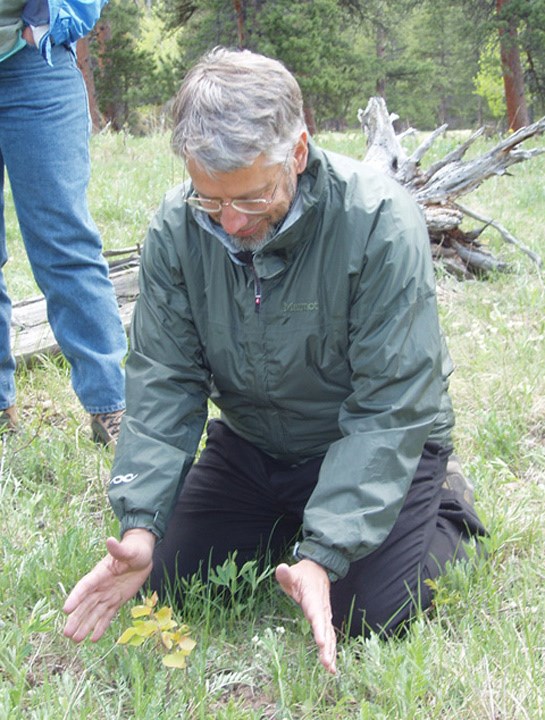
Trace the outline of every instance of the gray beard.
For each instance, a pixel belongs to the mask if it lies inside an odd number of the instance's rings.
[[[276,227],[272,227],[267,232],[264,237],[257,239],[249,237],[247,238],[241,238],[229,235],[230,240],[237,251],[246,251],[257,252],[263,248],[273,238],[276,233]]]
[[[289,211],[288,211],[278,222],[269,229],[263,237],[258,239],[250,237],[246,238],[241,238],[229,235],[231,241],[238,252],[243,251],[247,252],[250,251],[255,253],[264,248],[272,239],[275,235],[278,229],[282,224]],[[290,197],[290,208],[292,204],[296,193],[296,184],[294,183],[288,178],[288,190]]]

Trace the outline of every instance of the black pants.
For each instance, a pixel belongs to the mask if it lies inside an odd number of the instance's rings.
[[[166,583],[175,587],[177,577],[189,577],[199,572],[206,576],[206,569],[221,564],[236,550],[238,563],[262,557],[274,563],[285,558],[286,549],[296,538],[300,530],[305,506],[316,484],[322,458],[311,460],[299,466],[293,466],[274,460],[234,434],[220,420],[209,423],[207,444],[199,460],[189,472],[163,541],[157,545],[151,579],[152,589],[162,592]],[[372,631],[391,634],[414,614],[415,607],[427,608],[431,601],[431,592],[424,580],[436,577],[450,560],[466,557],[462,542],[485,531],[472,507],[461,498],[442,487],[450,450],[429,442],[425,447],[414,479],[404,505],[390,535],[375,552],[351,564],[348,575],[330,586],[335,626],[355,635]]]

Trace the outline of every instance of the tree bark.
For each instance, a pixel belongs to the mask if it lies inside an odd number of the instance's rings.
[[[508,17],[507,22],[507,27],[499,27],[502,70],[507,109],[507,117],[509,129],[515,131],[530,124],[529,115],[525,97],[523,70],[518,45],[518,36],[515,17]],[[501,20],[502,13],[511,0],[496,0],[497,13]]]
[[[99,131],[103,124],[101,115],[98,106],[96,91],[89,47],[89,36],[80,39],[77,43],[76,49],[78,64],[83,75],[87,91],[90,115],[94,132]]]
[[[101,77],[105,76],[109,72],[108,45],[112,38],[112,30],[109,19],[101,16],[95,27],[94,34],[97,47],[97,59],[98,71]],[[102,106],[104,110],[105,121],[110,124],[113,129],[117,131],[121,130],[122,124],[118,121],[119,113],[115,103],[112,99],[106,104],[103,97]]]
[[[314,109],[311,105],[307,105],[305,104],[303,109],[304,113],[305,122],[310,135],[312,136],[316,134],[317,129],[316,125]]]
[[[382,69],[386,51],[386,32],[383,26],[379,25],[376,32],[376,57],[379,62],[378,64]],[[385,75],[380,75],[376,81],[376,94],[384,98],[386,97],[386,79]]]
[[[233,5],[235,12],[237,21],[237,25],[238,45],[239,49],[245,49],[245,35],[244,12],[243,4],[242,0],[233,0]]]

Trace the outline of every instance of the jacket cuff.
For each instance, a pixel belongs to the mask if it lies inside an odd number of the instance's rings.
[[[293,551],[294,557],[298,559],[310,559],[323,567],[327,572],[330,580],[333,582],[344,577],[349,571],[350,563],[341,552],[332,548],[325,547],[310,539],[306,539],[301,542],[296,544]]]
[[[161,541],[163,534],[158,526],[158,512],[154,515],[143,512],[139,512],[137,513],[130,513],[123,516],[120,527],[120,536],[122,537],[129,530],[138,528],[139,529],[145,529],[153,533]]]

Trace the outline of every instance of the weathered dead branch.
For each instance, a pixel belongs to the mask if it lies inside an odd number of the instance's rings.
[[[507,271],[508,265],[494,258],[478,239],[487,227],[493,227],[505,241],[517,247],[541,267],[542,261],[539,255],[529,249],[496,220],[479,214],[459,202],[458,198],[474,190],[490,177],[506,174],[509,167],[545,152],[545,148],[523,149],[519,147],[527,139],[545,132],[545,117],[538,121],[500,140],[492,149],[480,156],[468,161],[463,160],[467,151],[484,132],[484,127],[478,130],[451,152],[425,169],[421,168],[421,161],[438,137],[446,132],[447,126],[443,125],[430,134],[422,144],[409,156],[401,144],[400,137],[394,132],[393,121],[396,116],[390,116],[383,98],[372,97],[365,110],[359,110],[358,118],[367,137],[367,152],[363,162],[375,166],[394,177],[411,192],[422,209],[427,223],[434,258],[439,259],[448,271],[462,277],[470,277],[492,271]],[[463,231],[461,227],[464,217],[469,217],[483,224],[477,230]]]

